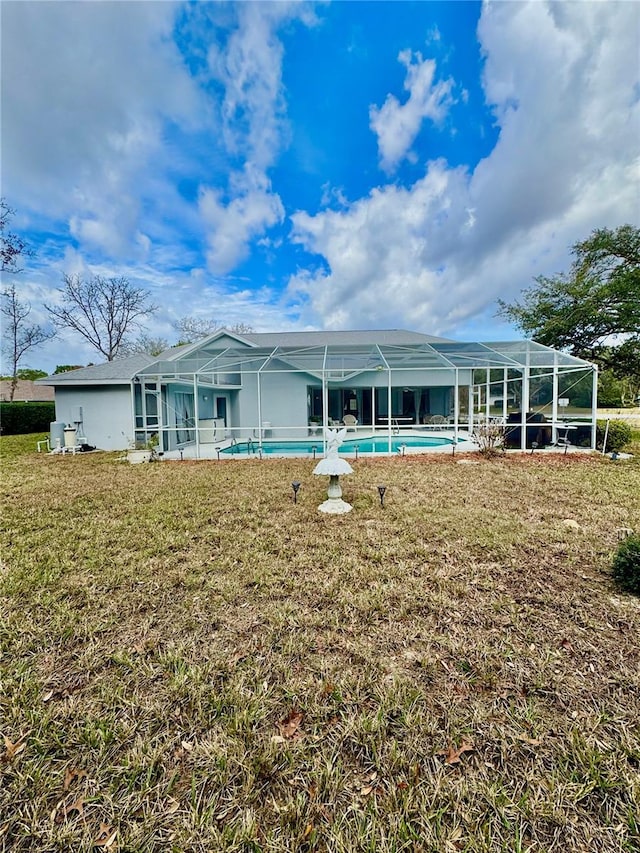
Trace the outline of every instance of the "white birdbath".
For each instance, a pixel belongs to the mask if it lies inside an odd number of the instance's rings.
[[[353,470],[349,463],[338,455],[338,448],[346,436],[346,428],[339,431],[326,428],[325,433],[327,441],[327,455],[318,463],[313,472],[317,475],[328,475],[330,478],[328,490],[328,499],[318,507],[319,511],[332,514],[343,514],[351,511],[352,506],[342,500],[342,491],[339,480],[340,474],[351,474]]]

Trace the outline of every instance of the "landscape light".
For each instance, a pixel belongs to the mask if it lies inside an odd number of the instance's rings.
[[[218,446],[216,446],[215,449],[217,456],[218,462],[220,459],[220,452],[221,448]]]
[[[378,485],[377,488],[379,493],[380,499],[381,507],[384,507],[384,497],[386,490],[386,486],[382,485]]]
[[[291,485],[292,485],[293,491],[293,499],[294,503],[297,503],[297,494],[301,484],[299,481],[293,481]]]
[[[538,444],[536,441],[532,441],[531,446],[531,452],[533,456],[534,451],[538,448]]]
[[[355,459],[358,460],[359,446],[357,443],[355,446]]]

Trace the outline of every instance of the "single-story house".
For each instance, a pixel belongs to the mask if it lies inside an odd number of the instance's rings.
[[[564,415],[591,428],[591,445],[595,446],[597,369],[593,364],[531,341],[488,343],[463,343],[404,330],[253,333],[237,334],[223,329],[197,342],[167,350],[156,357],[141,354],[48,377],[37,382],[55,388],[56,420],[75,426],[90,444],[109,451],[156,439],[165,453],[189,448],[191,456],[211,455],[212,446],[227,442],[309,439],[310,435],[321,434],[321,427],[345,423],[352,429],[371,434],[449,429],[457,441],[459,433],[470,433],[481,420],[525,425],[533,414],[542,412],[555,433]],[[526,447],[526,430],[522,430],[522,448]]]

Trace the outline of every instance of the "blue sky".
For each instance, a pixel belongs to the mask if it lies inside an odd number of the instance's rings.
[[[38,253],[17,281],[37,320],[45,318],[41,305],[57,301],[63,273],[125,275],[161,306],[144,331],[175,341],[174,322],[186,315],[252,325],[256,331],[364,328],[406,328],[459,339],[495,340],[517,337],[516,331],[495,317],[497,298],[512,300],[538,276],[568,268],[570,246],[598,227],[640,222],[638,168],[640,3],[459,2],[217,3],[125,2],[14,2],[2,2],[2,194],[16,211],[13,226]],[[96,354],[69,333],[29,355],[29,365],[51,369],[58,363],[94,361]]]

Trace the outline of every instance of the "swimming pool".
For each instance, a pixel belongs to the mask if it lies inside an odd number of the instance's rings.
[[[312,441],[308,440],[298,441],[262,441],[261,453],[267,455],[276,455],[303,456],[316,454],[320,458],[323,454],[323,444],[321,440]],[[343,455],[351,455],[373,453],[387,453],[389,449],[389,438],[385,436],[370,436],[366,438],[345,440],[339,448],[339,453]],[[402,452],[402,448],[430,448],[454,444],[453,438],[429,436],[392,436],[391,441],[391,453],[397,453]],[[246,442],[238,442],[221,450],[221,454],[230,455],[251,456],[260,454],[260,446],[257,440]]]

